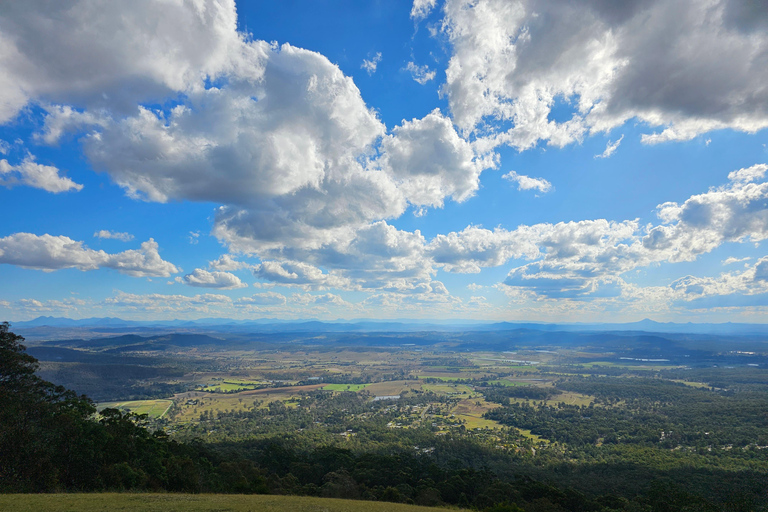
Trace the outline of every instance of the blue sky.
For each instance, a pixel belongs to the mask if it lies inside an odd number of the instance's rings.
[[[47,315],[72,317],[113,316],[134,319],[206,318],[401,318],[617,322],[638,320],[763,322],[768,304],[768,89],[768,12],[746,0],[569,3],[520,0],[219,2],[143,0],[126,4],[83,0],[54,6],[33,1],[7,6],[0,14],[0,232],[0,318],[16,321]]]

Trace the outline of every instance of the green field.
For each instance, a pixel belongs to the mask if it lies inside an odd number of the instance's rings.
[[[458,377],[447,377],[443,376],[425,375],[418,375],[419,380],[420,379],[434,379],[446,382],[451,382],[459,380],[462,380],[467,378],[466,376]]]
[[[168,410],[172,405],[174,401],[167,399],[159,399],[157,400],[145,400],[121,402],[104,402],[98,404],[98,409],[111,408],[116,408],[132,412],[136,414],[146,414],[152,418],[161,418]]]
[[[227,382],[217,384],[211,384],[201,388],[205,391],[210,392],[216,392],[220,393],[227,392],[234,392],[246,390],[251,390],[255,389],[263,383],[245,383]]]
[[[356,392],[365,388],[370,384],[328,384],[322,387],[323,390],[336,391],[347,391]]]
[[[95,493],[91,494],[20,494],[0,495],[0,510],[12,510],[16,512],[94,512],[98,511],[197,512],[248,512],[276,512],[281,511],[304,512],[383,512],[387,511],[400,512],[424,512],[446,510],[441,508],[423,507],[393,503],[304,497],[267,495],[149,494],[117,493]]]
[[[489,384],[505,386],[505,387],[520,386],[526,386],[531,384],[527,382],[512,381],[505,379],[497,379],[499,380],[488,381]]]

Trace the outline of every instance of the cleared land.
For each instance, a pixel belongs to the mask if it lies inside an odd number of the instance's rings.
[[[18,512],[45,512],[49,511],[64,512],[126,511],[169,512],[222,512],[226,511],[237,512],[276,512],[281,511],[304,512],[419,512],[442,511],[446,509],[381,502],[359,501],[323,498],[265,495],[145,494],[99,493],[95,494],[24,494],[0,495],[0,510],[12,510]]]
[[[115,408],[123,410],[127,410],[136,414],[147,414],[149,417],[158,419],[163,417],[173,404],[173,401],[168,399],[160,399],[156,400],[146,400],[119,402],[104,402],[98,404],[99,410],[106,408]]]

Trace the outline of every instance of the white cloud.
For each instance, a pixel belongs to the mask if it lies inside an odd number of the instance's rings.
[[[25,268],[52,271],[67,268],[75,268],[84,271],[100,268],[110,268],[134,277],[166,277],[181,271],[177,267],[161,258],[158,252],[158,244],[152,239],[141,244],[141,248],[137,250],[129,250],[114,254],[109,254],[101,250],[97,251],[86,247],[83,243],[64,236],[53,236],[46,234],[39,236],[28,233],[17,233],[0,239],[0,263],[15,265]]]
[[[595,158],[608,158],[617,150],[623,139],[624,135],[622,133],[621,137],[614,142],[609,140],[603,153],[595,156]]]
[[[188,240],[191,245],[197,245],[199,242],[200,232],[198,231],[190,231],[188,236]]]
[[[537,190],[543,193],[549,192],[552,188],[552,184],[544,178],[534,178],[524,175],[517,174],[514,170],[509,172],[501,177],[517,184],[519,190]]]
[[[252,268],[252,265],[244,262],[238,261],[228,254],[224,254],[217,259],[209,262],[209,266],[214,270],[223,271],[234,271],[243,269]]]
[[[729,257],[727,258],[721,262],[724,265],[729,265],[731,264],[745,262],[751,260],[751,257],[738,258],[734,257]]]
[[[456,133],[450,119],[444,117],[437,108],[423,118],[405,121],[383,140],[381,146],[383,154],[380,163],[398,182],[398,187],[411,204],[422,206],[442,207],[444,198],[451,196],[456,201],[461,202],[472,196],[479,187],[479,176],[485,163],[476,161],[470,144]]]
[[[203,269],[195,269],[192,273],[184,276],[181,279],[185,284],[196,287],[214,288],[221,289],[234,289],[246,287],[247,285],[241,281],[238,277],[233,274],[228,272],[214,271],[210,272]]]
[[[264,292],[255,294],[250,297],[244,297],[236,300],[234,305],[243,306],[280,306],[286,304],[286,298],[284,295],[274,292]]]
[[[424,85],[428,82],[434,79],[436,75],[435,71],[429,69],[428,65],[418,66],[413,61],[409,61],[405,68],[411,75],[414,81],[422,85]]]
[[[410,15],[414,20],[418,21],[427,17],[436,5],[436,0],[414,0]]]
[[[104,239],[114,239],[126,242],[134,240],[134,235],[124,232],[115,232],[107,230],[100,230],[95,232],[93,236],[97,238]]]
[[[325,273],[320,269],[309,264],[297,261],[265,261],[255,266],[253,272],[255,277],[271,282],[283,285],[303,287],[308,289],[349,288],[350,284],[349,280],[341,277],[335,273]]]
[[[48,166],[37,163],[34,156],[28,154],[20,164],[11,166],[5,158],[0,161],[0,185],[10,188],[16,185],[21,184],[55,193],[71,191],[79,191],[83,189],[83,185],[76,183],[69,178],[65,177],[59,175],[59,169],[53,166]],[[1,179],[4,176],[9,178]]]
[[[261,47],[264,72],[259,81],[252,82],[238,75],[231,76],[228,85],[190,93],[184,106],[175,107],[168,115],[142,108],[136,116],[111,121],[106,127],[97,129],[83,141],[86,152],[96,169],[105,170],[134,197],[163,202],[180,199],[215,202],[226,205],[216,212],[214,234],[237,250],[250,252],[289,245],[315,246],[344,236],[356,227],[378,219],[401,215],[407,203],[391,177],[381,170],[366,168],[364,159],[385,129],[372,111],[367,108],[352,80],[342,74],[338,67],[319,54],[285,45],[276,49],[262,42],[249,43]]]
[[[364,59],[361,68],[365,70],[370,76],[376,72],[378,64],[381,60],[382,56],[381,52],[377,52],[371,59]]]
[[[643,143],[686,140],[713,129],[730,128],[751,133],[768,126],[768,92],[763,85],[768,79],[764,58],[768,48],[768,17],[739,0],[714,0],[710,2],[681,2],[674,0],[657,0],[649,2],[536,2],[532,0],[447,0],[442,29],[453,45],[443,92],[447,94],[455,121],[461,129],[487,138],[486,149],[504,143],[521,150],[532,147],[540,140],[559,147],[580,140],[587,134],[607,131],[633,118],[662,131],[642,136]],[[562,122],[551,119],[554,105],[572,106],[571,118]],[[498,120],[506,124],[496,129]]]
[[[201,87],[206,77],[215,77],[228,70],[244,67],[249,47],[243,44],[242,37],[236,30],[237,17],[233,0],[202,0],[195,2],[161,2],[138,0],[128,5],[98,0],[84,0],[62,3],[30,0],[5,5],[0,27],[0,123],[9,120],[30,101],[64,103],[93,109],[108,108],[125,112],[134,108],[136,102],[162,98]]]
[[[3,300],[5,307],[12,308],[22,314],[35,315],[42,313],[49,313],[53,312],[65,315],[71,315],[76,313],[89,303],[81,299],[69,298],[62,300],[53,299],[51,300],[25,299],[21,299],[12,303]]]
[[[657,213],[663,224],[650,229],[642,241],[644,248],[655,253],[655,259],[669,261],[690,261],[700,254],[709,252],[725,242],[751,241],[758,242],[768,238],[768,208],[765,203],[768,198],[768,183],[756,181],[764,179],[768,165],[761,164],[729,173],[730,183],[691,197],[682,204],[670,202],[659,205]]]
[[[192,296],[163,294],[134,294],[118,291],[115,296],[107,298],[103,302],[104,306],[115,307],[124,311],[159,313],[165,314],[169,313],[184,314],[192,313],[213,314],[219,314],[230,309],[233,303],[232,299],[224,295],[216,294],[201,294]]]
[[[346,301],[341,297],[337,295],[329,293],[321,295],[314,295],[306,293],[308,294],[293,294],[291,297],[291,302],[295,304],[306,305],[317,305],[343,307],[353,309],[354,305]]]

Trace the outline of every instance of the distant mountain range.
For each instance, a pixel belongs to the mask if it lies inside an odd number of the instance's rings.
[[[602,332],[635,331],[640,332],[745,335],[768,335],[768,324],[724,323],[664,323],[646,319],[637,322],[623,323],[581,323],[485,322],[469,320],[442,321],[438,320],[352,320],[348,321],[290,320],[269,319],[243,320],[212,318],[192,320],[135,321],[112,317],[76,319],[42,316],[29,321],[12,322],[12,329],[19,331],[48,327],[57,328],[108,330],[116,331],[153,328],[162,329],[209,329],[213,331],[240,332],[248,331],[263,332],[418,332],[505,331],[525,329],[541,331]]]

